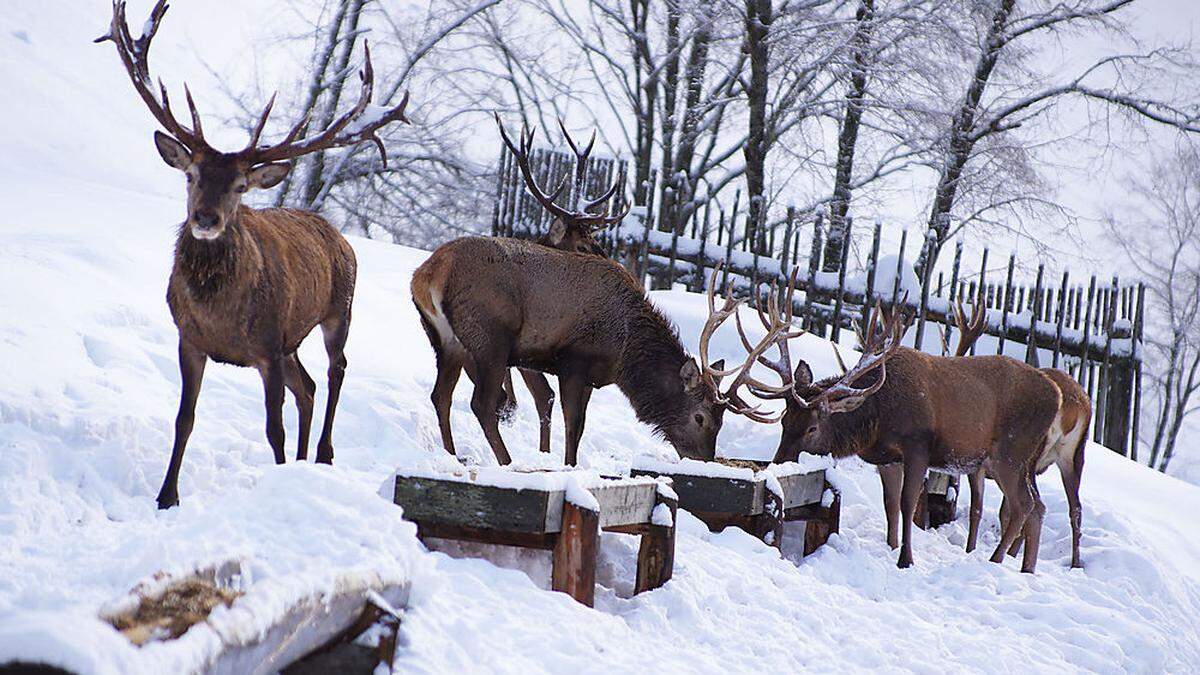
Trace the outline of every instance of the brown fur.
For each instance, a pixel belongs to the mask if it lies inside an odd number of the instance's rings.
[[[332,225],[316,214],[292,209],[251,209],[240,204],[241,194],[251,187],[269,187],[286,175],[287,165],[270,164],[252,168],[240,155],[202,151],[192,154],[168,136],[155,135],[164,161],[188,174],[188,218],[180,227],[166,300],[178,329],[182,390],[171,461],[157,500],[161,509],[178,504],[177,481],[184,451],[193,426],[195,406],[207,359],[258,369],[263,379],[266,404],[266,433],[277,463],[284,462],[282,408],[285,386],[295,396],[299,413],[297,460],[306,459],[316,385],[301,364],[295,350],[316,325],[321,325],[329,358],[329,394],[316,461],[332,463],[332,424],[345,368],[344,346],[349,326],[356,274],[356,258],[350,245]]]
[[[567,430],[566,463],[575,464],[590,388],[616,384],[629,399],[640,419],[654,425],[683,455],[712,458],[723,411],[712,392],[700,382],[698,369],[683,347],[671,323],[649,303],[637,282],[615,263],[596,256],[555,250],[530,242],[511,239],[466,237],[441,246],[413,274],[412,295],[438,359],[438,379],[432,395],[447,452],[455,453],[449,421],[450,394],[462,367],[475,384],[472,407],[500,463],[508,463],[509,456],[496,426],[496,413],[505,367],[517,366],[558,376]]]
[[[1010,536],[1015,537],[1029,520],[1028,536],[1032,539],[1039,535],[1042,506],[1032,482],[1032,469],[1059,408],[1060,392],[1048,376],[1023,363],[1004,356],[937,357],[902,347],[888,360],[884,385],[858,408],[849,412],[829,414],[789,401],[783,420],[783,434],[775,461],[793,460],[800,451],[841,456],[857,454],[870,463],[881,465],[903,463],[903,542],[899,566],[911,565],[911,521],[928,466],[969,471],[986,465],[1000,478],[1002,488],[1019,506],[1012,515],[1017,528]],[[801,362],[796,377],[801,396],[810,400],[836,378],[811,385],[799,370],[809,368]],[[1036,543],[1030,542],[1022,570],[1032,572],[1036,563]],[[1000,561],[1011,540],[1002,542],[992,560]],[[964,406],[970,406],[970,415],[963,414]],[[885,495],[885,501],[894,501],[894,496]],[[861,388],[871,382],[853,383]]]

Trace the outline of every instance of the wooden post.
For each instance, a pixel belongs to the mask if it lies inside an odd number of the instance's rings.
[[[671,522],[670,526],[651,523],[647,531],[641,535],[637,564],[635,594],[660,587],[672,577],[673,572],[676,528],[675,523],[678,504],[677,500],[658,495],[656,503],[666,505],[670,512]]]
[[[812,306],[817,293],[816,280],[821,255],[822,225],[822,216],[819,212],[815,218],[811,252],[809,262],[807,286],[805,296],[803,323],[803,329],[808,330],[813,326]]]
[[[1144,307],[1145,287],[1144,283],[1139,283],[1137,288],[1136,311],[1134,320],[1131,356],[1134,360],[1134,397],[1131,426],[1130,456],[1134,461],[1138,461],[1138,442],[1140,418],[1142,383],[1142,347],[1144,324]]]
[[[958,291],[963,243],[961,238],[956,241],[955,250],[955,255],[951,273],[949,299],[952,304],[960,295]]]
[[[907,228],[902,233],[893,284],[891,303],[894,310],[899,298],[899,293],[904,261],[904,253],[906,245],[907,235]]]
[[[803,552],[805,556],[810,555],[826,542],[831,534],[839,532],[840,526],[840,492],[827,483],[825,489],[833,491],[833,499],[830,507],[819,507],[818,516],[807,520],[805,524],[805,535]]]
[[[716,289],[718,293],[728,289],[729,283],[731,260],[734,244],[734,234],[736,218],[736,213],[730,217],[729,222],[728,238],[726,244],[726,248],[722,273],[721,289]],[[721,215],[722,228],[725,222],[725,214],[722,210]]]
[[[710,219],[713,200],[710,199],[706,204],[705,208],[701,233],[692,286],[695,292],[702,292],[705,288],[706,278],[707,242],[710,232]]]
[[[1069,279],[1069,275],[1068,271],[1064,271],[1060,290],[1058,294],[1057,319],[1056,333],[1052,364],[1052,368],[1058,368],[1059,364],[1059,360],[1062,344],[1062,336],[1067,305],[1065,299],[1067,295]]]
[[[870,257],[868,263],[863,307],[860,319],[861,329],[865,334],[868,317],[875,300],[875,282],[877,274],[878,262],[881,240],[881,222],[877,221],[875,223]]]
[[[552,590],[564,592],[588,607],[594,606],[596,562],[599,538],[599,513],[564,500],[561,531],[555,543],[552,555]]]
[[[935,238],[937,233],[928,229],[924,243],[923,258],[926,262],[923,268],[923,277],[921,281],[922,286],[917,319],[917,328],[914,340],[914,347],[919,351],[923,351],[923,341],[928,303],[930,282],[933,266],[933,249],[936,244]]]
[[[1031,298],[1031,314],[1025,362],[1038,368],[1038,355],[1036,335],[1037,326],[1040,309],[1039,301],[1041,296],[1044,271],[1044,264],[1039,264],[1036,279],[1035,289]]]
[[[785,231],[781,253],[780,270],[786,277],[789,272],[789,255],[791,250],[795,215],[795,211],[794,207],[789,206],[787,210]]]
[[[1089,371],[1089,359],[1091,327],[1096,288],[1096,277],[1092,274],[1087,296],[1087,301],[1083,323],[1083,328],[1080,377],[1079,381],[1091,397]]]
[[[1114,339],[1128,339],[1132,337],[1131,331],[1126,331],[1124,325],[1119,332],[1115,325],[1118,314],[1120,300],[1119,279],[1114,275],[1110,292],[1110,305],[1107,318],[1107,329],[1104,359],[1101,368],[1101,383],[1100,396],[1096,407],[1098,412],[1102,412],[1103,434],[1100,441],[1112,450],[1124,455],[1127,435],[1129,400],[1132,389],[1132,374],[1126,366],[1129,362],[1114,365],[1112,355]]]

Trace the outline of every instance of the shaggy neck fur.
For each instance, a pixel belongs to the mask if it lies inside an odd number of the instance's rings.
[[[227,222],[225,230],[220,237],[212,240],[201,240],[193,237],[186,222],[180,226],[176,248],[176,267],[186,281],[189,292],[198,301],[208,301],[232,284],[238,273],[240,251],[244,244],[242,240],[243,231],[241,221],[245,207],[240,207]]]
[[[863,404],[856,409],[848,412],[832,413],[826,422],[824,439],[833,450],[832,454],[836,457],[845,457],[857,454],[875,443],[879,434],[877,404],[873,396],[866,398]],[[833,385],[839,378],[833,377],[820,382],[816,385],[822,389]],[[855,382],[854,386],[860,387],[867,386],[875,381],[874,376],[866,376],[863,381]]]
[[[679,373],[688,357],[672,324],[655,309],[648,307],[630,321],[627,338],[624,346],[617,385],[629,400],[639,420],[653,426],[659,434],[665,434],[665,430],[679,423],[679,417],[686,413],[682,398],[683,386]]]

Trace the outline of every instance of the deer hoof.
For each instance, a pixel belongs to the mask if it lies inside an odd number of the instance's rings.
[[[177,496],[169,498],[160,497],[157,501],[157,508],[160,510],[166,510],[179,505],[179,500]]]
[[[911,557],[907,557],[902,554],[899,559],[896,566],[900,569],[905,569],[911,567],[913,563]]]

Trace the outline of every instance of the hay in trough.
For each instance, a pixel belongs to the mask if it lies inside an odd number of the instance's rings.
[[[207,579],[187,578],[171,583],[154,595],[142,595],[136,607],[105,619],[137,646],[153,640],[173,639],[182,635],[192,626],[205,620],[217,606],[230,606],[243,593],[234,589],[218,587],[213,581]]]

